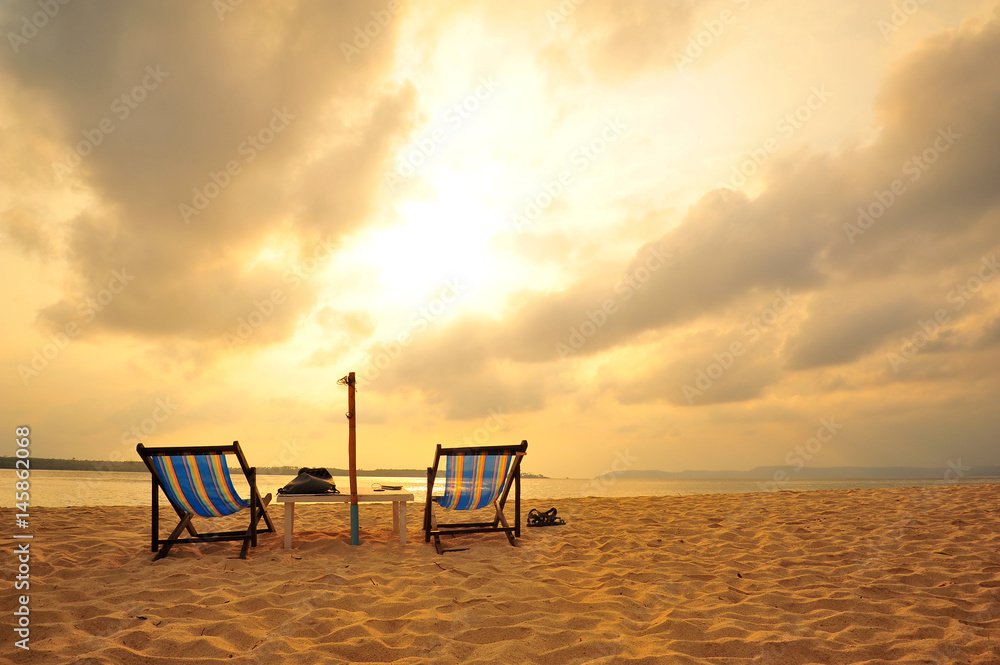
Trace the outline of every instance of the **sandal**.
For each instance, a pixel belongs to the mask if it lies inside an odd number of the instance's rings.
[[[554,507],[543,513],[535,509],[531,509],[528,514],[526,522],[527,526],[532,527],[553,526],[567,524],[562,518],[557,516],[557,509]]]

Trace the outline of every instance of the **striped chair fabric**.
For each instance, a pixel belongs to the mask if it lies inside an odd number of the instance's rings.
[[[495,502],[503,489],[503,485],[515,457],[514,454],[486,455],[460,455],[446,457],[445,489],[439,503],[443,508],[455,510],[469,510],[487,507]]]
[[[233,484],[224,454],[208,454],[207,455],[153,456],[151,460],[159,475],[164,490],[170,500],[190,513],[205,517],[220,517],[233,514],[249,506],[249,501],[240,498]]]

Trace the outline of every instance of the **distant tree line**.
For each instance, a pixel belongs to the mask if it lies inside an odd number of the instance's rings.
[[[124,461],[120,462],[85,460],[30,457],[30,465],[31,469],[53,470],[96,471],[137,472],[145,471],[146,467],[142,461]],[[8,469],[15,468],[15,457],[7,456],[0,456],[0,468]]]

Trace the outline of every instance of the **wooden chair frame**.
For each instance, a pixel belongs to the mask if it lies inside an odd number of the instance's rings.
[[[178,446],[150,448],[138,443],[136,450],[151,474],[151,551],[156,553],[152,560],[156,561],[166,556],[174,544],[201,542],[244,541],[238,558],[245,559],[250,546],[256,546],[258,533],[274,532],[275,528],[266,509],[271,500],[271,494],[261,497],[256,484],[256,468],[249,466],[237,440],[230,445],[210,446]],[[249,510],[250,522],[246,531],[224,531],[209,533],[199,533],[191,523],[195,515],[175,504],[167,493],[152,461],[152,457],[163,456],[217,455],[235,455],[250,488]],[[166,539],[159,538],[159,497],[161,490],[181,520]],[[258,530],[258,524],[262,517],[266,524],[266,529]],[[179,537],[186,530],[191,537]]]
[[[425,542],[429,542],[433,536],[438,554],[443,554],[440,537],[446,535],[455,535],[479,533],[504,533],[512,546],[516,546],[515,538],[520,538],[520,463],[527,451],[527,440],[518,445],[512,446],[490,446],[447,448],[437,444],[433,465],[427,469],[427,492],[424,519]],[[434,501],[433,489],[441,457],[459,456],[498,455],[511,454],[515,455],[503,484],[501,492],[493,503],[495,514],[492,522],[459,522],[437,523],[433,508]],[[514,525],[510,526],[504,514],[504,509],[512,486],[514,490]]]

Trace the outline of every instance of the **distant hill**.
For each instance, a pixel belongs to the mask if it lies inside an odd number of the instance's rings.
[[[43,470],[63,470],[109,472],[142,472],[147,470],[143,461],[126,461],[114,462],[110,461],[45,458],[31,457],[29,468]],[[390,469],[358,470],[356,475],[364,477],[426,477],[427,469]],[[261,475],[284,475],[295,476],[301,467],[297,466],[263,467],[257,466],[257,473]],[[16,457],[0,456],[0,469],[14,469]],[[348,469],[333,468],[327,467],[332,476],[348,476]],[[542,475],[522,472],[522,478],[548,478]]]
[[[759,466],[747,471],[728,470],[722,471],[688,470],[677,472],[670,472],[654,470],[631,470],[602,474],[598,479],[622,478],[649,479],[774,479],[776,474],[784,473],[788,478],[803,479],[833,479],[942,478],[948,470],[952,470],[948,477],[953,477],[960,471],[962,477],[993,477],[1000,476],[1000,466],[981,466],[949,468],[903,467],[829,467]]]

